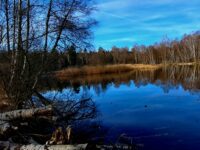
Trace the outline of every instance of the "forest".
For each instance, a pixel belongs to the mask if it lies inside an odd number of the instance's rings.
[[[200,36],[199,31],[188,35],[184,35],[180,40],[175,40],[165,39],[161,42],[153,45],[148,46],[142,45],[136,45],[129,49],[128,47],[118,48],[120,47],[113,46],[112,49],[105,49],[101,47],[96,50],[90,50],[93,48],[86,49],[86,48],[82,50],[74,45],[68,46],[65,50],[61,50],[57,49],[53,51],[48,51],[47,55],[49,62],[48,61],[49,67],[48,66],[49,71],[53,71],[58,70],[69,67],[92,66],[102,65],[123,64],[162,64],[185,63],[198,63],[200,59],[200,53],[199,49],[200,45]],[[37,51],[31,52],[30,51],[28,55],[38,62],[37,59],[41,59],[38,56],[43,52],[39,50]],[[0,55],[1,59],[0,58],[1,63],[7,63],[5,57],[8,53],[1,51]]]

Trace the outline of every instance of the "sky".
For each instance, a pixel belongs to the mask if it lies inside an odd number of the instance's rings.
[[[113,45],[120,47],[127,47],[131,48],[134,44],[145,45],[150,45],[161,41],[166,38],[173,39],[180,39],[184,34],[188,34],[200,30],[200,0],[96,0],[96,4],[97,11],[93,14],[95,19],[98,21],[98,25],[94,29],[94,38],[93,43],[95,48],[102,47],[106,49],[110,49]]]

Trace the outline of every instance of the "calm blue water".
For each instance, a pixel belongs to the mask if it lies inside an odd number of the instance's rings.
[[[184,90],[181,85],[175,87],[171,86],[162,86],[159,84],[149,84],[138,86],[136,86],[132,80],[127,85],[122,83],[116,86],[115,84],[111,83],[104,87],[103,89],[101,85],[92,86],[88,88],[81,86],[77,95],[78,96],[83,94],[92,96],[93,100],[96,102],[100,115],[96,118],[109,128],[108,129],[107,138],[114,141],[119,135],[123,133],[130,137],[134,137],[134,142],[145,146],[141,149],[148,150],[200,150],[200,93]],[[67,95],[72,90],[65,89],[60,93],[55,92],[57,97]],[[47,97],[55,93],[53,92],[47,92]]]

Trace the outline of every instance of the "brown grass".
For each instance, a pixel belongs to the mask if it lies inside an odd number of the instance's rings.
[[[85,75],[94,75],[107,74],[120,73],[129,72],[135,70],[154,70],[159,68],[163,66],[161,65],[152,65],[138,64],[132,65],[134,64],[121,64],[117,65],[113,65],[97,66],[86,66],[79,68],[69,68],[55,72],[56,77],[61,78],[65,76],[66,77],[76,77]]]
[[[183,66],[190,66],[199,65],[199,63],[197,62],[190,62],[186,63],[176,63],[172,65]]]

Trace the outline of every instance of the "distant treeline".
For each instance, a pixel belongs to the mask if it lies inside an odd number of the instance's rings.
[[[172,40],[166,39],[161,42],[160,43],[148,46],[140,45],[141,46],[136,45],[134,46],[130,49],[126,47],[122,48],[119,48],[115,46],[110,50],[105,50],[104,48],[100,47],[97,52],[93,52],[85,53],[83,52],[79,53],[77,58],[84,60],[85,65],[96,65],[101,64],[99,65],[110,64],[143,64],[151,64],[172,63],[193,62],[199,61],[200,59],[200,32],[196,32],[196,33],[188,35],[186,35],[180,40]]]
[[[48,62],[48,66],[47,70],[56,70],[68,67],[76,66],[95,65],[118,64],[152,64],[171,63],[196,62],[200,61],[200,32],[193,33],[195,34],[186,35],[180,40],[173,40],[171,41],[166,39],[161,42],[160,43],[148,46],[140,45],[141,46],[135,45],[130,49],[126,47],[120,48],[113,46],[111,50],[107,50],[101,47],[97,50],[93,51],[83,50],[78,50],[73,46],[68,47],[65,51],[56,51],[48,52],[47,56]],[[31,59],[36,63],[40,63],[41,57],[42,52],[38,51],[34,51],[29,54],[30,59]],[[0,56],[0,62],[1,64],[9,60],[9,56],[7,52],[1,51]]]

